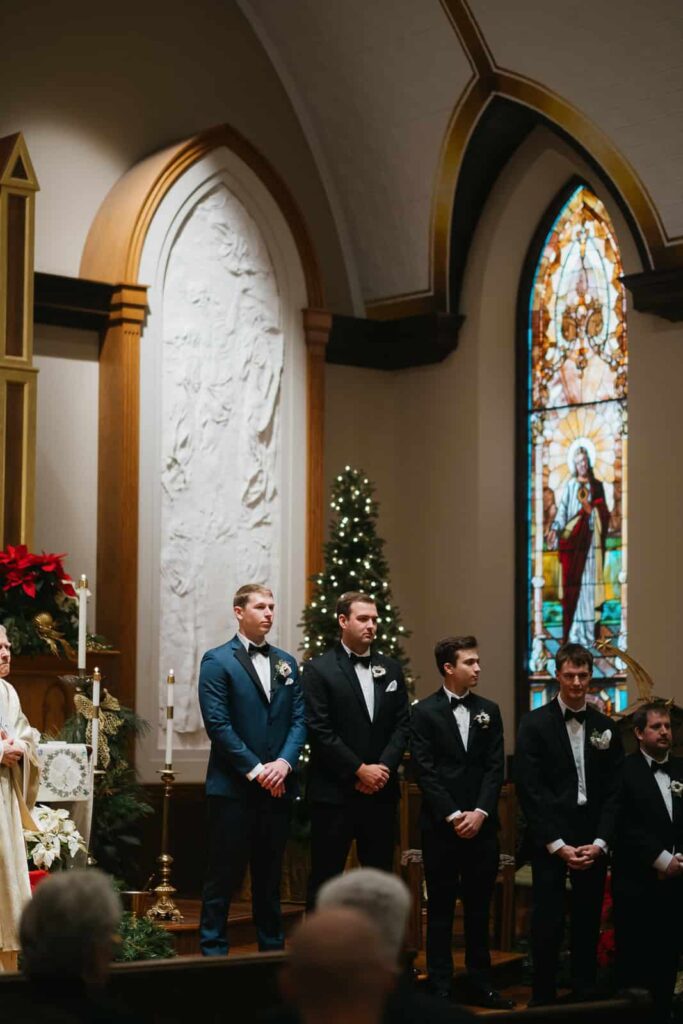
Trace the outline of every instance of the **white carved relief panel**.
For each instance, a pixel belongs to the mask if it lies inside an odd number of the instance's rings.
[[[159,667],[174,667],[177,681],[175,723],[177,749],[201,749],[207,746],[196,695],[199,664],[203,651],[228,639],[235,631],[230,600],[237,585],[249,581],[269,582],[278,593],[280,570],[280,403],[284,353],[280,298],[273,268],[261,231],[240,200],[221,181],[199,199],[186,215],[170,249],[162,300],[160,428]],[[159,718],[159,742],[166,719]]]

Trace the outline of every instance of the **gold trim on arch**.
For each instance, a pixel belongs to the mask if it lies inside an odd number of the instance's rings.
[[[159,204],[172,186],[186,170],[210,152],[224,146],[243,160],[260,179],[273,197],[286,220],[298,250],[304,274],[309,307],[324,307],[324,293],[319,265],[304,217],[286,185],[269,162],[236,130],[226,124],[213,127],[191,138],[160,151],[137,164],[114,185],[100,207],[86,239],[79,272],[81,277],[116,283],[137,283],[141,256],[147,232]]]
[[[406,295],[384,297],[367,303],[367,316],[374,319],[388,319],[408,315],[404,310],[426,312],[449,309],[449,280],[450,238],[456,185],[468,143],[479,119],[493,97],[499,95],[525,105],[545,116],[578,142],[602,167],[622,196],[632,213],[655,269],[671,269],[683,266],[683,236],[668,237],[654,201],[636,171],[603,131],[584,114],[559,95],[534,80],[497,66],[480,27],[465,0],[441,0],[442,6],[461,43],[474,72],[455,108],[444,138],[434,187],[430,227],[430,244],[429,289]]]

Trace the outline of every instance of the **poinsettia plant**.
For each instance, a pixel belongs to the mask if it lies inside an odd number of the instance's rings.
[[[43,654],[50,653],[70,657],[78,635],[78,604],[72,578],[65,572],[63,564],[64,554],[31,553],[25,545],[9,546],[0,553],[0,622],[6,629],[15,654]]]

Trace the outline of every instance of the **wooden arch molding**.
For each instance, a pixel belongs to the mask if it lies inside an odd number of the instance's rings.
[[[467,154],[477,128],[490,105],[498,98],[524,109],[560,135],[592,166],[617,200],[630,225],[643,262],[644,274],[632,275],[627,284],[634,278],[668,278],[680,272],[683,288],[683,239],[668,237],[655,204],[638,174],[605,133],[585,115],[560,96],[534,80],[498,66],[476,21],[465,0],[441,0],[442,6],[471,64],[472,76],[455,107],[444,137],[433,193],[430,229],[430,286],[427,292],[391,297],[372,303],[367,310],[370,317],[381,319],[439,311],[457,314],[453,301],[460,288],[453,286],[455,260],[463,266],[468,252],[454,253],[453,240],[457,226],[453,221],[461,212],[456,206],[456,196]],[[496,178],[504,161],[494,168]]]
[[[324,530],[324,491],[323,486],[325,349],[333,319],[324,307],[322,279],[314,247],[304,217],[284,181],[266,159],[244,137],[228,125],[219,125],[143,159],[115,184],[99,208],[86,239],[80,267],[80,277],[114,285],[109,319],[101,337],[99,388],[97,575],[98,579],[97,630],[111,639],[121,651],[120,700],[129,706],[135,707],[137,638],[140,358],[140,341],[147,308],[147,285],[139,281],[140,263],[146,236],[158,207],[175,182],[205,155],[223,146],[238,156],[257,176],[276,202],[290,230],[300,256],[307,293],[307,308],[302,312],[307,351],[307,516],[306,564],[308,576],[319,570]]]

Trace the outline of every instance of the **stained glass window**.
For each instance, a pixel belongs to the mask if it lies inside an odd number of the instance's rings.
[[[594,682],[609,710],[620,710],[626,703],[624,663],[600,655],[593,645],[601,637],[624,649],[627,630],[627,379],[628,361],[625,297],[618,244],[606,207],[587,187],[578,187],[558,214],[544,242],[534,276],[529,309],[528,332],[529,366],[527,428],[528,458],[528,627],[527,660],[531,707],[540,705],[554,695],[555,652],[563,642],[573,641],[591,648],[595,654]]]

